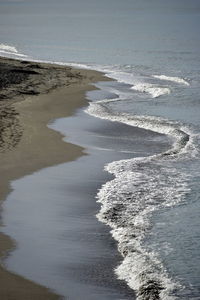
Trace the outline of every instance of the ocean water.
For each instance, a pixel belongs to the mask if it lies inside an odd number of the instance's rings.
[[[199,187],[200,169],[199,151],[200,141],[200,40],[199,36],[200,14],[200,3],[196,0],[187,1],[183,0],[121,1],[116,0],[102,1],[87,0],[83,1],[22,1],[0,1],[0,55],[4,56],[53,62],[102,71],[114,81],[100,82],[95,85],[101,90],[87,93],[90,103],[83,114],[86,119],[92,118],[91,127],[102,121],[101,134],[94,129],[93,138],[81,138],[83,131],[88,133],[89,128],[65,128],[66,119],[56,121],[53,127],[68,136],[71,131],[70,141],[85,146],[89,153],[101,151],[103,157],[107,155],[106,162],[102,166],[108,175],[102,184],[96,187],[96,198],[100,205],[97,215],[98,220],[108,225],[122,258],[114,270],[116,276],[127,284],[135,293],[137,299],[200,299],[200,238],[199,229],[200,191]],[[134,130],[139,130],[135,136]]]

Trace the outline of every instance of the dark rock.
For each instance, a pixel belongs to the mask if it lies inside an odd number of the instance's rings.
[[[16,73],[29,74],[27,75],[31,74],[29,75],[35,74],[39,74],[39,73],[33,70],[25,69],[21,68],[23,69],[18,68],[20,69],[16,68],[13,68],[9,71]]]
[[[38,91],[34,90],[25,90],[23,91],[19,91],[20,94],[24,94],[33,95],[37,95],[40,93]]]
[[[29,64],[31,62],[27,61],[22,61],[19,63],[24,64]]]

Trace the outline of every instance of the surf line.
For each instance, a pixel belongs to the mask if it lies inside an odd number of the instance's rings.
[[[178,122],[158,117],[141,115],[133,115],[121,112],[114,112],[108,104],[117,101],[125,101],[119,97],[115,99],[102,100],[90,103],[86,111],[90,115],[115,122],[120,122],[132,126],[171,136],[174,141],[171,148],[165,152],[146,157],[141,157],[109,163],[104,169],[115,175],[115,179],[103,185],[97,195],[97,201],[102,204],[100,211],[97,215],[97,218],[111,227],[111,233],[114,239],[118,241],[118,249],[124,259],[115,271],[119,279],[125,280],[130,287],[135,291],[138,299],[146,299],[147,294],[150,299],[177,299],[172,295],[175,289],[180,288],[180,284],[170,279],[164,267],[155,254],[146,250],[142,245],[142,241],[149,228],[149,217],[153,211],[161,207],[177,204],[188,190],[185,176],[173,168],[162,170],[163,161],[167,161],[180,158],[182,154],[187,153],[187,146],[190,141],[190,136],[189,129]],[[162,187],[160,191],[159,180],[160,172],[162,172]],[[162,198],[162,204],[159,204],[158,197]],[[176,200],[170,204],[171,199]],[[148,186],[149,181],[153,186]],[[153,193],[154,189],[159,192]],[[181,190],[178,194],[175,192]]]

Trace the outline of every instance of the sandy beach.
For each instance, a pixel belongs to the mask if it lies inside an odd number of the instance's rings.
[[[11,181],[32,173],[43,168],[74,160],[82,155],[86,155],[81,147],[62,141],[62,135],[48,128],[47,124],[55,119],[72,115],[77,108],[86,105],[85,92],[94,88],[89,84],[99,81],[107,80],[102,74],[94,71],[79,70],[68,67],[24,61],[15,60],[4,58],[0,58],[0,84],[1,88],[0,95],[0,158],[1,162],[0,169],[1,182],[0,183],[0,200],[3,201],[9,192]],[[0,289],[0,298],[3,300],[13,299],[17,300],[28,299],[59,299],[58,295],[52,293],[47,289],[17,275],[10,273],[1,266],[0,271],[1,282]],[[1,234],[1,239],[0,254],[4,258],[15,245],[8,236]]]

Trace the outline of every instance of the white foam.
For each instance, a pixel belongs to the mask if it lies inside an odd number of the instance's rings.
[[[171,294],[174,289],[180,287],[178,283],[172,280],[168,275],[163,265],[154,252],[148,251],[143,246],[143,238],[151,227],[150,218],[152,212],[167,206],[173,206],[182,201],[189,189],[187,185],[187,175],[179,172],[169,164],[164,167],[162,161],[157,161],[151,162],[146,158],[136,158],[115,163],[120,164],[121,168],[115,169],[115,179],[103,185],[97,196],[99,201],[102,205],[101,209],[97,217],[112,228],[111,232],[114,238],[118,243],[118,248],[124,258],[123,262],[115,270],[119,278],[125,280],[131,288],[135,290],[137,294],[137,299],[144,299],[139,296],[143,287],[151,282],[162,285],[163,289],[160,293],[161,299],[176,299]],[[113,174],[113,163],[107,165],[105,169]]]
[[[71,63],[53,62],[61,65],[65,65],[72,66],[72,67],[99,71],[105,73],[105,77],[106,76],[115,80],[116,80],[120,83],[128,84],[132,86],[130,89],[140,92],[150,94],[153,98],[157,98],[164,95],[168,95],[172,92],[169,86],[160,86],[157,84],[148,83],[143,81],[143,78],[140,82],[135,74],[128,71],[122,71],[123,66],[100,65],[96,64]],[[179,77],[175,77],[163,75],[152,75],[152,77],[162,80],[174,82],[188,86],[191,84],[184,79]],[[131,67],[131,71],[133,71],[133,67]],[[47,61],[49,62],[47,63],[53,63],[51,62]]]
[[[16,47],[5,44],[0,44],[0,53],[1,53],[5,54],[5,56],[12,56],[16,57],[14,56],[21,57],[27,57],[27,55],[20,53],[18,51]]]
[[[148,93],[149,94],[154,98],[161,97],[159,96],[170,94],[171,91],[169,87],[163,86],[159,86],[154,84],[148,83],[142,81],[138,81],[137,77],[135,74],[127,72],[123,72],[118,69],[113,67],[112,69],[107,67],[99,68],[98,69],[99,71],[106,72],[106,76],[107,76],[116,80],[121,83],[128,84],[132,86],[131,89],[137,91],[144,93]]]
[[[159,86],[155,84],[148,83],[141,81],[139,81],[134,73],[126,72],[120,70],[119,66],[108,66],[88,65],[71,63],[70,65],[76,67],[88,69],[99,70],[97,71],[105,72],[107,77],[112,78],[116,80],[121,83],[128,84],[132,86],[131,89],[137,91],[144,93],[148,93],[149,94],[154,98],[161,97],[159,96],[170,94],[171,92],[170,88],[165,86]]]
[[[158,79],[163,80],[175,82],[181,84],[185,84],[183,85],[189,86],[190,84],[184,79],[179,77],[175,77],[163,75],[153,75],[153,77]]]
[[[11,56],[24,57],[28,57],[26,55],[17,53],[18,54],[11,53],[7,51],[1,50],[0,49],[0,53],[6,54],[6,56]]]
[[[131,89],[141,92],[150,94],[153,98],[156,98],[161,96],[164,95],[170,94],[171,91],[170,90],[168,87],[160,87],[153,84],[145,83],[137,83],[139,84],[135,84]]]
[[[18,53],[17,49],[13,46],[11,46],[4,44],[0,44],[0,50],[3,50],[14,53]]]

